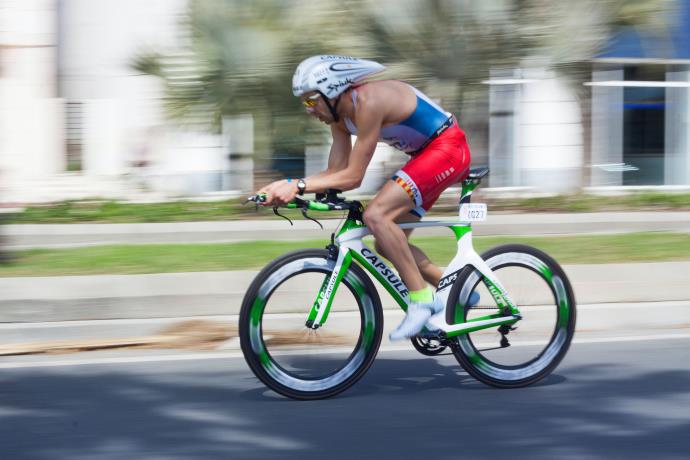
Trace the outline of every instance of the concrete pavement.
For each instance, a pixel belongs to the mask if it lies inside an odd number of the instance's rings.
[[[117,350],[121,356],[140,356],[154,353],[169,356],[170,350],[240,353],[237,327],[238,315],[166,318],[69,321],[0,324],[0,369],[52,362],[51,354],[80,352],[101,353]],[[576,341],[584,343],[616,341],[682,339],[690,339],[690,301],[669,301],[662,302],[579,304],[577,312]],[[510,336],[511,345],[518,347],[545,341],[553,331],[553,310],[538,306],[525,306],[521,309],[524,319]],[[359,328],[360,316],[352,311],[331,312],[328,323],[315,334],[323,351],[340,347],[345,343],[354,344]],[[270,337],[283,336],[285,346],[293,346],[300,343],[301,334],[294,335],[295,328],[304,328],[305,312],[288,314],[264,313],[264,330]],[[404,316],[402,310],[385,309],[384,313],[382,349],[409,349],[409,342],[390,342],[387,337]],[[493,330],[475,335],[475,343],[490,348],[498,338]],[[98,356],[88,355],[69,359],[98,360]]]
[[[0,229],[5,236],[5,248],[13,250],[44,247],[65,247],[112,244],[231,242],[261,239],[272,240],[328,239],[332,231],[339,223],[341,219],[323,219],[324,231],[315,223],[301,218],[293,220],[294,226],[279,217],[269,219],[209,222],[150,223],[128,224],[51,224],[7,225]],[[473,228],[475,236],[510,235],[544,235],[594,233],[620,233],[650,231],[690,232],[690,212],[627,212],[583,213],[489,213],[487,221],[475,224]],[[448,235],[448,230],[444,228],[416,229],[416,235]],[[441,218],[431,217],[427,220],[449,220],[453,217]],[[325,216],[314,213],[314,217]]]

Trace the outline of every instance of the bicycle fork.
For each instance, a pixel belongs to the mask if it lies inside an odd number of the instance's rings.
[[[332,244],[328,246],[330,260],[335,256],[335,265],[330,275],[326,276],[320,288],[316,299],[312,305],[311,309],[305,324],[310,329],[317,329],[325,323],[333,301],[334,294],[344,275],[347,271],[352,261],[352,257],[351,253],[347,248],[339,247]]]

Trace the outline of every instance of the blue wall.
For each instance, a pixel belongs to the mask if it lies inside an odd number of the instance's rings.
[[[630,26],[622,28],[612,37],[601,54],[596,57],[601,58],[628,58],[651,59],[690,59],[690,0],[677,0],[676,9],[670,16],[668,27],[662,32],[652,32],[639,29]]]

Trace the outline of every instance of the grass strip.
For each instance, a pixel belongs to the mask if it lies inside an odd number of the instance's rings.
[[[67,201],[29,206],[22,211],[4,216],[5,224],[105,223],[170,222],[193,221],[213,221],[235,219],[255,219],[274,218],[273,213],[266,208],[257,212],[252,205],[243,206],[240,199],[207,202],[187,201],[179,201],[160,203],[130,203],[94,199]],[[576,194],[520,199],[493,198],[483,195],[480,188],[475,194],[475,199],[479,202],[486,202],[492,212],[498,211],[521,212],[573,212],[690,210],[690,193],[671,193],[649,192],[633,193],[620,196],[600,196],[581,193]],[[450,194],[442,197],[433,209],[433,215],[456,214],[458,197]],[[287,216],[298,216],[296,212],[283,210]]]
[[[7,215],[4,224],[56,224],[79,223],[140,223],[224,220],[242,218],[257,218],[258,214],[274,215],[271,213],[257,213],[252,206],[242,206],[238,200],[214,201],[208,202],[179,201],[160,203],[125,203],[112,201],[92,200],[78,200],[29,206],[20,212]]]
[[[322,240],[300,241],[257,241],[216,244],[184,244],[122,245],[61,249],[38,249],[14,252],[10,263],[0,264],[0,277],[162,273],[196,271],[248,270],[261,268],[271,260],[289,251],[303,248],[324,247],[326,242]],[[646,232],[633,234],[544,237],[474,237],[474,246],[479,253],[498,244],[519,243],[531,245],[543,250],[563,264],[641,262],[690,260],[690,234]],[[456,252],[456,243],[451,235],[447,238],[439,237],[421,237],[412,239],[413,243],[423,249],[436,264],[446,265]]]

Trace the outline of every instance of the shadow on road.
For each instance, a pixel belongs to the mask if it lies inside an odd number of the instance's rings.
[[[121,366],[83,366],[5,371],[0,378],[0,459],[162,458],[185,459],[324,458],[513,458],[682,458],[687,455],[690,426],[690,370],[639,369],[602,358],[595,364],[564,366],[540,385],[518,390],[498,390],[484,386],[462,372],[452,357],[418,358],[406,353],[403,360],[380,357],[366,376],[354,388],[336,398],[320,401],[298,402],[285,399],[265,389],[239,360],[162,363]]]

